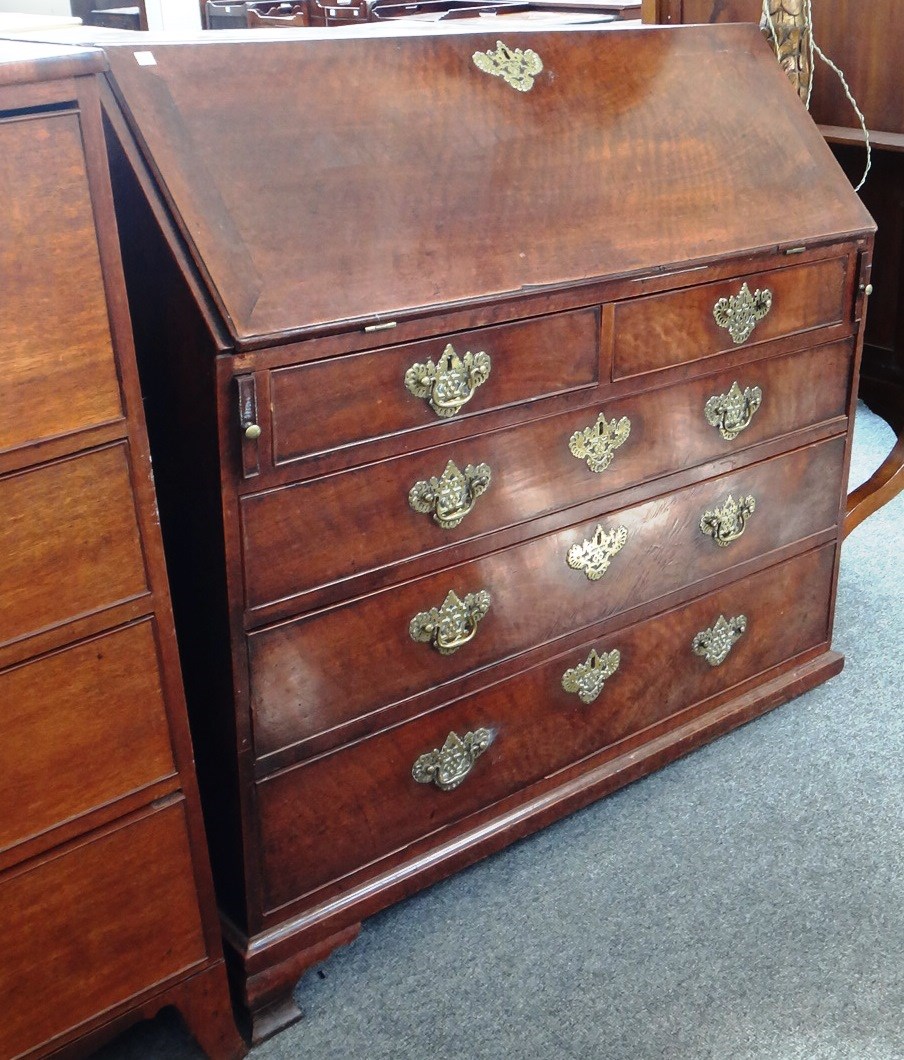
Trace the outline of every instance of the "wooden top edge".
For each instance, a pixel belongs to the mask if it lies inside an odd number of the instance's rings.
[[[102,72],[108,68],[106,57],[100,49],[91,46],[50,43],[42,41],[0,38],[0,85],[6,85],[54,80]]]

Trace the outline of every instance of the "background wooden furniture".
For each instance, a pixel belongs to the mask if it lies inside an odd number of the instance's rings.
[[[245,1052],[232,1020],[198,799],[103,142],[96,73],[105,67],[101,51],[0,41],[0,196],[5,207],[0,249],[3,331],[0,341],[0,389],[4,411],[0,426],[0,660],[0,932],[2,936],[0,1056],[84,1053],[138,1018],[174,1004],[210,1057],[239,1057]]]
[[[877,472],[850,496],[846,533],[904,488],[904,73],[900,64],[904,48],[904,23],[897,0],[876,0],[867,5],[849,0],[814,0],[813,15],[817,40],[826,54],[841,67],[867,122],[873,154],[871,172],[859,195],[877,222],[873,281],[875,289],[867,322],[860,393],[869,406],[891,424],[898,436],[897,444]],[[817,59],[811,112],[853,184],[860,182],[866,158],[862,131],[837,76]],[[644,22],[672,23],[759,21],[762,4],[757,0],[645,0]]]
[[[360,919],[834,675],[843,662],[830,648],[840,522],[873,225],[754,27],[689,29],[519,33],[453,32],[337,38],[302,30],[277,41],[155,45],[152,70],[137,63],[131,47],[110,45],[111,89],[105,96],[117,202],[213,856],[230,958],[259,1038],[298,1016],[289,993],[300,972],[355,935]],[[778,207],[787,188],[805,179],[808,191],[793,212]]]

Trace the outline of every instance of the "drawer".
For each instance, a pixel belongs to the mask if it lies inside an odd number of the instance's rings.
[[[837,324],[850,318],[852,279],[847,276],[852,263],[850,257],[838,257],[747,275],[673,292],[643,297],[615,304],[613,331],[613,378],[629,377],[716,355],[723,352],[828,325]],[[717,311],[726,327],[716,322]],[[720,315],[727,310],[731,317]]]
[[[846,415],[853,344],[844,342],[738,367],[683,384],[443,445],[433,449],[246,497],[240,501],[247,608],[252,610],[300,596],[317,587],[345,582],[415,556],[442,552],[453,545],[677,471],[718,458],[742,448]],[[574,455],[568,444],[574,433],[593,428],[602,413],[608,423],[628,419],[629,436],[616,448],[605,445],[605,434],[583,459]],[[443,489],[451,499],[430,511],[416,510],[408,500],[411,489],[421,489],[414,501],[422,508]],[[611,461],[601,471],[594,458]],[[337,584],[335,596],[350,586]]]
[[[845,441],[841,436],[603,516],[306,617],[261,630],[248,636],[254,739],[258,758],[304,740],[345,725],[430,689],[640,605],[835,526],[839,510]],[[729,498],[755,497],[755,510],[738,539],[721,546],[700,529],[703,515],[726,507]],[[608,567],[597,579],[568,563],[574,549],[587,551],[598,527],[610,537]],[[433,616],[446,645],[471,634],[469,641],[445,654],[411,638],[411,620],[442,607],[442,613]],[[489,608],[480,619],[481,592],[489,595]],[[624,527],[624,543],[617,553],[619,528]],[[462,608],[471,604],[473,612],[462,618]],[[420,632],[426,636],[426,620],[420,620]]]
[[[4,703],[2,743],[0,747],[0,848],[5,848],[175,773],[153,623],[148,620],[0,673],[0,702]]]
[[[0,983],[6,1011],[0,1025],[0,1056],[11,1057],[41,1045],[139,995],[150,994],[154,986],[205,961],[206,951],[198,909],[182,801],[68,849],[64,853],[19,867],[0,881],[0,932],[4,941],[4,958],[0,965]]]
[[[79,430],[122,417],[122,404],[111,342],[109,321],[78,115],[71,111],[0,124],[0,197],[4,204],[3,241],[0,250],[0,288],[3,292],[2,349],[4,414],[0,418],[0,451]]]
[[[126,446],[117,445],[0,479],[0,581],[5,605],[0,613],[0,644],[138,596],[147,591],[146,575],[130,481]]]
[[[827,641],[828,611],[834,564],[833,544],[729,585],[684,607],[584,644],[545,663],[417,719],[261,781],[258,790],[267,907],[273,909],[482,808],[585,757],[653,726],[700,702],[720,694]],[[492,740],[457,788],[446,790],[412,779],[412,765],[421,755],[442,748],[451,732],[460,738],[486,729]],[[692,650],[695,639],[724,618],[728,624],[744,615],[747,624],[737,640],[738,623],[726,642],[734,644],[721,663],[711,662]],[[618,668],[603,680],[585,680],[585,695],[563,688],[563,674],[586,663],[592,649],[610,665],[612,651],[619,652]]]
[[[328,450],[390,435],[396,432],[429,428],[421,445],[441,436],[442,425],[504,406],[597,385],[599,378],[599,310],[592,308],[449,335],[325,361],[273,370],[270,377],[273,459],[277,465]],[[467,353],[485,355],[468,368],[463,361]],[[458,363],[443,356],[451,345]],[[406,385],[406,378],[420,395],[416,396]]]

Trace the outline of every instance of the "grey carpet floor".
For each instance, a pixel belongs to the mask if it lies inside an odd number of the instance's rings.
[[[904,639],[900,628],[904,610],[904,494],[856,530],[843,549],[834,645],[848,657],[841,676],[709,746],[366,922],[359,939],[303,978],[296,991],[306,1019],[252,1051],[252,1060],[384,1060],[423,1057],[439,1060],[596,1058],[610,1060],[904,1060]],[[102,1052],[105,1060],[179,1060],[200,1055],[176,1020],[165,1016],[136,1028]],[[868,477],[894,442],[889,427],[862,406],[857,415],[852,485]]]

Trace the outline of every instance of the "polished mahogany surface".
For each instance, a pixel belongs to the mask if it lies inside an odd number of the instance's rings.
[[[155,65],[139,65],[134,46],[107,49],[116,83],[191,250],[237,340],[296,333],[345,321],[378,321],[435,307],[577,282],[820,237],[828,224],[836,233],[861,231],[869,223],[803,110],[786,105],[774,108],[768,121],[750,122],[749,101],[788,93],[766,45],[754,27],[732,26],[702,29],[511,33],[508,46],[535,49],[545,66],[528,92],[519,91],[476,68],[471,56],[496,46],[498,32],[339,39],[293,31],[291,40],[154,47]],[[791,212],[781,209],[774,188],[808,187]],[[718,107],[698,107],[701,98],[719,99]],[[355,70],[355,93],[349,92],[348,71]]]
[[[834,675],[842,661],[830,648],[841,512],[873,226],[754,27],[503,33],[508,48],[534,48],[544,64],[527,92],[479,70],[471,56],[497,47],[492,33],[393,28],[347,35],[298,31],[168,46],[151,42],[154,64],[139,67],[131,47],[110,47],[111,84],[104,97],[122,241],[223,923],[237,988],[259,1039],[300,1016],[290,993],[301,972],[353,937],[362,918]],[[807,186],[798,211],[784,208],[788,186]]]
[[[0,930],[4,943],[0,985],[7,1009],[0,1023],[0,1056],[84,1055],[134,1021],[175,1004],[210,1057],[228,1059],[245,1052],[231,1017],[191,748],[103,140],[96,73],[106,67],[102,52],[0,41],[0,196],[5,206],[0,248],[3,330],[0,340],[0,385],[4,408],[0,438],[0,734]]]

